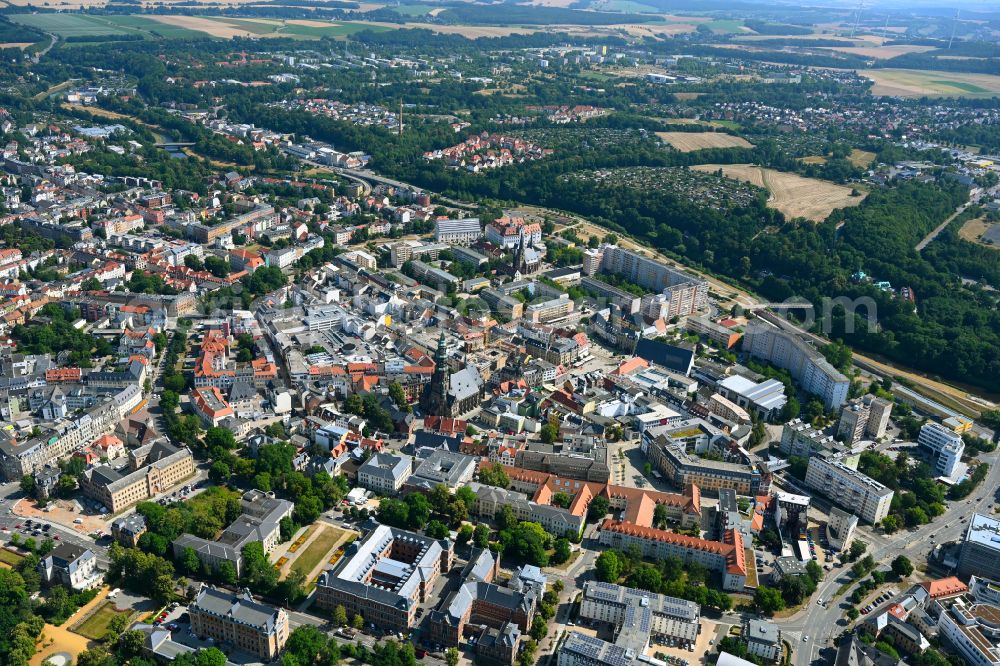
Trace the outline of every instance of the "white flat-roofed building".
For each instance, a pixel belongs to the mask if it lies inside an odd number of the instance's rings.
[[[933,422],[929,422],[922,425],[917,441],[920,449],[930,456],[935,471],[940,475],[948,477],[953,476],[961,463],[962,455],[964,451],[964,443],[960,435],[940,424]]]
[[[787,401],[784,384],[775,379],[769,379],[758,383],[737,374],[724,379],[717,384],[718,393],[746,410],[754,412],[762,419],[769,420],[778,416],[782,411]]]
[[[962,546],[956,574],[961,577],[972,576],[994,580],[1000,580],[1000,521],[989,516],[976,513],[970,518]]]
[[[805,481],[806,485],[816,490],[835,503],[856,512],[860,518],[874,524],[880,521],[888,515],[894,492],[882,484],[841,462],[841,456],[833,456],[827,457],[813,456],[809,460]]]
[[[484,235],[479,218],[466,218],[464,219],[439,219],[435,221],[435,242],[462,245],[472,245]]]
[[[958,599],[948,609],[941,612],[938,622],[939,636],[944,637],[950,645],[956,649],[969,666],[997,666],[1000,662],[1000,608],[992,604],[975,602],[971,600]]]

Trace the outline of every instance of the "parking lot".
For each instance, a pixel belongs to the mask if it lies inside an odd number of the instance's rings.
[[[109,530],[109,520],[110,516],[106,513],[102,515],[93,501],[82,499],[51,500],[44,509],[39,509],[33,500],[23,499],[16,502],[12,509],[13,513],[22,518],[56,523],[85,535]]]

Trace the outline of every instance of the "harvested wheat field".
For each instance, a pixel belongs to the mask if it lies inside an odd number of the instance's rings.
[[[851,54],[874,59],[891,59],[903,55],[914,53],[923,53],[936,49],[932,46],[908,45],[892,45],[890,46],[862,46],[828,47],[830,50],[847,54]]]
[[[531,34],[548,30],[548,27],[481,26],[437,24],[418,22],[407,22],[403,27],[410,29],[418,28],[430,30],[439,34],[456,34],[463,35],[470,39],[474,39],[478,37],[503,37],[515,34]],[[365,25],[396,29],[401,28],[400,24],[374,21],[355,21],[352,25]],[[557,30],[554,26],[551,30]]]
[[[898,69],[859,70],[860,75],[872,80],[875,84],[870,90],[871,95],[880,95],[904,97],[920,97],[924,96],[991,97],[1000,93],[1000,76],[988,74],[979,74]]]
[[[330,21],[307,19],[289,19],[283,22],[292,25],[307,27],[311,27],[328,28],[335,24]]]
[[[149,15],[149,18],[166,24],[202,32],[214,37],[229,39],[236,37],[255,37],[256,33],[234,24],[228,23],[223,19],[218,19],[205,17],[172,15]]]
[[[616,24],[605,26],[599,26],[611,29],[625,31],[631,36],[656,38],[666,36],[672,36],[696,32],[697,26],[692,23],[669,23],[667,24]]]
[[[852,188],[822,180],[803,177],[792,173],[782,172],[753,165],[729,165],[707,164],[691,167],[699,171],[714,172],[721,169],[726,177],[747,182],[766,189],[770,192],[768,206],[780,211],[789,219],[801,217],[818,222],[825,220],[833,210],[857,205],[865,198],[865,192],[858,196],[851,196]]]
[[[662,140],[681,152],[690,152],[698,150],[714,148],[750,148],[754,146],[743,138],[720,132],[657,132],[656,135]]]

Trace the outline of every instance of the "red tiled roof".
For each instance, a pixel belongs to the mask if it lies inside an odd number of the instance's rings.
[[[717,554],[726,558],[727,572],[732,574],[743,575],[747,574],[743,540],[742,535],[736,530],[727,530],[723,535],[723,541],[712,541],[664,530],[637,525],[630,523],[605,519],[600,529],[645,539],[674,544],[684,548]]]
[[[931,599],[936,599],[948,596],[956,596],[964,593],[968,591],[968,586],[956,577],[952,576],[946,578],[919,583],[928,593]]]

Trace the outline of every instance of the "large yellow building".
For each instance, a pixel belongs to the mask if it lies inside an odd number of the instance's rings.
[[[191,630],[197,636],[212,638],[225,652],[230,649],[256,655],[266,662],[275,660],[284,647],[289,631],[287,614],[283,609],[256,602],[247,591],[236,594],[223,590],[215,589],[203,584],[195,600],[188,608],[191,620]]]
[[[101,465],[86,471],[79,481],[84,494],[102,503],[112,513],[118,513],[139,502],[146,500],[175,486],[195,473],[193,458],[189,450],[177,448],[166,442],[158,442],[130,452],[130,473],[123,475],[108,465]]]

